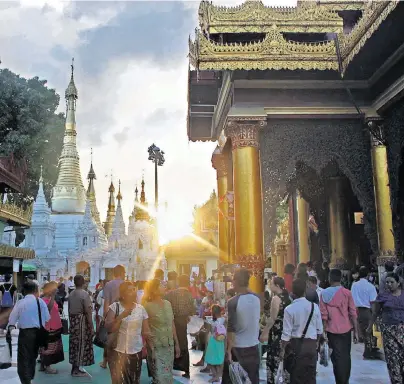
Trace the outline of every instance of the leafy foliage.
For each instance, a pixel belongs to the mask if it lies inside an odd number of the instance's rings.
[[[57,179],[58,169],[58,157],[62,149],[64,130],[64,117],[62,113],[56,114],[60,99],[59,95],[52,89],[46,88],[47,80],[41,80],[37,77],[26,79],[6,69],[2,69],[0,73],[0,155],[5,156],[12,154],[17,158],[26,158],[28,167],[28,171],[25,189],[22,194],[15,194],[9,196],[10,200],[20,203],[27,203],[32,202],[37,192],[38,182],[40,175],[40,166],[43,165],[43,171],[45,194],[49,200],[51,191]]]

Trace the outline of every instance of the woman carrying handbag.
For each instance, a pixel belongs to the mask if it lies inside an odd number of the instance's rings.
[[[119,301],[115,303],[111,304],[105,318],[105,326],[109,333],[107,342],[108,352],[108,364],[111,372],[112,384],[140,384],[142,361],[143,338],[148,341],[150,332],[148,322],[148,316],[143,306],[136,303],[137,296],[135,287],[130,282],[123,282],[119,288]]]

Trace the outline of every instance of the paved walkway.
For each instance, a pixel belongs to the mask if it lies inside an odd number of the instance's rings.
[[[102,352],[99,348],[95,347],[95,353],[96,365],[86,368],[93,378],[72,378],[70,375],[70,366],[68,363],[68,337],[64,336],[65,361],[55,366],[60,373],[56,375],[48,375],[38,372],[32,384],[73,384],[71,383],[82,384],[92,383],[101,384],[110,384],[111,382],[108,370],[101,369],[98,364],[102,359]],[[363,360],[362,355],[363,345],[354,345],[352,353],[352,371],[350,384],[390,384],[385,362],[381,361],[373,361]],[[13,367],[0,371],[0,384],[20,384],[17,373],[16,364],[16,360],[17,336],[13,337]],[[210,378],[208,375],[199,373],[200,368],[191,367],[191,380],[184,379],[180,376],[181,372],[174,372],[175,384],[206,384]],[[318,369],[317,384],[331,384],[335,383],[332,371],[332,363],[326,368],[319,365]],[[200,359],[202,352],[198,351],[190,351],[190,357],[191,363],[195,363]],[[143,364],[141,384],[148,384],[149,382],[147,375],[146,365]],[[194,332],[199,326],[199,320],[195,319],[190,323],[189,332]],[[262,382],[266,383],[265,360],[262,364],[261,374]],[[4,347],[5,343],[5,337],[0,338],[0,348]]]

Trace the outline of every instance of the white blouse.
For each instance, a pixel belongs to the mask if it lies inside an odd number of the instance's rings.
[[[118,333],[117,344],[115,351],[122,353],[129,354],[136,354],[142,350],[143,344],[141,333],[143,320],[148,319],[147,313],[144,307],[136,303],[136,307],[134,308],[129,316],[122,320]],[[119,314],[121,314],[124,310],[123,306],[119,303],[114,303],[108,308],[116,314],[116,306],[119,305]]]

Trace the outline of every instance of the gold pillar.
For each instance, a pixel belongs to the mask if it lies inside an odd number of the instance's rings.
[[[368,124],[371,131],[372,148],[371,150],[373,173],[377,228],[379,253],[378,262],[379,266],[384,266],[385,262],[389,260],[395,260],[395,245],[393,232],[393,228],[391,204],[390,189],[387,156],[387,149],[383,139],[383,132],[379,121],[369,121]]]
[[[276,256],[275,250],[272,252],[271,250],[271,268],[273,273],[278,273],[277,254]]]
[[[349,236],[348,238],[349,222],[348,209],[345,196],[345,178],[341,177],[332,177],[327,180],[328,194],[328,199],[329,236],[331,257],[331,262],[330,266],[334,268],[345,269],[347,268],[348,252],[348,246]]]
[[[229,225],[227,196],[228,188],[228,180],[226,160],[219,147],[217,147],[212,156],[212,164],[214,169],[215,167],[217,174],[218,205],[218,221],[219,243],[219,258],[220,262],[226,264],[230,263],[229,254]]]
[[[233,264],[235,263],[235,237],[234,214],[234,194],[233,189],[234,191],[233,180],[233,172],[232,153],[230,148],[226,149],[225,147],[226,166],[228,171],[227,174],[228,198],[228,213],[229,217],[228,226],[228,251],[230,263]]]
[[[286,260],[287,252],[287,248],[285,244],[278,244],[276,248],[277,258],[277,275],[281,277],[284,277],[285,260]]]
[[[296,222],[297,224],[298,240],[298,244],[297,263],[307,263],[310,259],[309,233],[309,224],[308,226],[309,218],[309,205],[307,201],[302,197],[298,191],[296,193],[296,210],[297,218]]]
[[[263,249],[262,206],[261,176],[260,171],[259,140],[259,129],[266,125],[266,118],[235,118],[228,121],[226,129],[226,134],[231,138],[232,142],[233,175],[234,195],[235,227],[235,253],[237,262],[243,267],[247,268],[252,272],[252,276],[250,280],[250,287],[253,291],[258,293],[263,291],[264,286],[263,281],[264,262]]]

